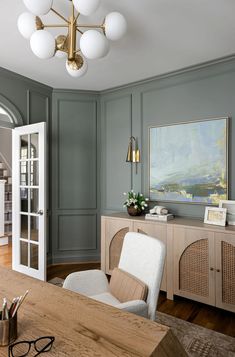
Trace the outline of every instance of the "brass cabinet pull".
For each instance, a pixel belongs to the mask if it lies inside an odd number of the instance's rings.
[[[219,273],[220,271],[220,269],[215,270]]]
[[[214,271],[214,268],[212,267],[210,267],[210,271]]]

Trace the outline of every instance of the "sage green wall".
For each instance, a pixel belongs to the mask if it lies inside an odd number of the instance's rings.
[[[47,136],[48,134],[47,142],[48,176],[48,181],[49,183],[50,151],[49,138],[50,134],[51,112],[52,88],[39,83],[17,74],[2,68],[0,68],[0,95],[15,106],[21,115],[24,125],[37,123],[38,122],[47,122]],[[48,259],[51,260],[50,255],[51,248],[50,239],[47,239],[47,245]],[[50,212],[51,204],[48,193],[48,202],[47,204]],[[48,238],[49,236],[49,221],[48,219]],[[49,186],[48,191],[49,193]]]
[[[23,119],[24,124],[31,124],[44,121],[48,123],[48,128],[51,114],[51,108],[52,88],[44,85],[12,72],[2,68],[0,68],[0,94],[8,100],[17,108],[21,115]]]
[[[100,214],[123,210],[123,192],[132,188],[148,195],[148,126],[178,123],[201,119],[224,116],[235,117],[235,59],[225,59],[219,63],[194,68],[133,85],[100,93],[62,90],[54,90],[52,96],[52,89],[7,71],[0,69],[0,94],[4,96],[16,106],[22,115],[24,124],[44,121],[48,122],[50,164],[48,169],[49,175],[49,212],[50,230],[49,239],[52,262],[99,260],[100,254]],[[230,198],[235,200],[235,130],[234,119],[231,119],[229,133],[229,180]],[[128,142],[130,135],[137,137],[141,153],[141,163],[136,174],[135,167],[125,162]],[[176,215],[203,217],[205,206],[185,204],[170,204],[166,204]],[[52,116],[50,121],[51,105],[52,99]]]
[[[154,80],[120,89],[106,92],[101,94],[101,150],[102,154],[101,167],[101,211],[105,213],[123,210],[123,192],[132,188],[137,191],[141,191],[148,196],[148,127],[153,126],[164,125],[189,121],[228,116],[234,119],[230,119],[229,134],[229,199],[235,199],[235,127],[234,122],[235,118],[235,59],[211,65],[186,71],[182,71],[177,74],[162,76]],[[133,167],[131,172],[130,164],[125,162],[129,135],[137,136],[142,155],[137,175]],[[163,203],[176,215],[196,217],[202,218],[204,214],[204,206],[189,204],[177,204]]]

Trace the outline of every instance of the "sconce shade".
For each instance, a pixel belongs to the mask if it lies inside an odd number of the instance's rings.
[[[126,160],[126,162],[133,162],[133,151],[132,140],[130,139],[128,147],[127,155]]]
[[[137,141],[135,137],[131,136],[129,140],[128,150],[127,153],[126,162],[139,163],[140,161],[140,149],[139,151]],[[134,140],[135,144],[133,146],[133,142]]]
[[[140,150],[138,149],[136,149],[135,156],[135,162],[138,163],[140,162]]]

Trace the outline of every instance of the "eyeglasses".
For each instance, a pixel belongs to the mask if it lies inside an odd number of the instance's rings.
[[[24,357],[28,355],[33,344],[34,348],[37,352],[38,353],[33,356],[35,357],[41,354],[42,353],[50,351],[52,347],[55,337],[51,336],[44,336],[32,341],[21,341],[14,343],[9,346],[8,352],[8,356],[11,357]]]

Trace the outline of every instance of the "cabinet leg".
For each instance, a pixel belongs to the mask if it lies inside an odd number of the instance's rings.
[[[172,300],[174,300],[174,296],[173,293],[168,292],[170,293],[168,293],[167,291],[167,299]]]

